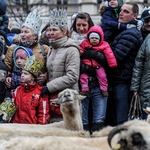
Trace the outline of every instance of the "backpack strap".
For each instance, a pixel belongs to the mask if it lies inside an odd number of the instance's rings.
[[[46,55],[44,49],[44,47],[41,43],[40,45],[41,51],[44,58],[46,61]]]

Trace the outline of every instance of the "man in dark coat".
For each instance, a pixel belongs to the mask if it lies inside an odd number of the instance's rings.
[[[146,37],[150,32],[150,7],[146,8],[148,7],[145,7],[141,15],[141,19],[143,20],[144,24],[142,28],[141,29],[143,37],[144,40]]]
[[[113,114],[113,120],[114,125],[117,125],[123,123],[128,120],[128,115],[130,100],[131,95],[130,90],[131,80],[133,69],[135,58],[138,51],[143,41],[142,35],[140,31],[135,27],[129,29],[127,29],[119,33],[114,40],[111,45],[111,47],[113,51],[117,61],[117,67],[108,71],[108,78],[110,86],[112,90],[109,94],[109,99],[108,101],[112,104],[108,106],[108,109],[112,109],[113,111],[108,115],[110,119],[110,114]],[[122,5],[121,10],[119,15],[119,19],[118,21],[122,23],[130,23],[136,19],[138,15],[139,9],[137,4],[135,3],[129,2]]]

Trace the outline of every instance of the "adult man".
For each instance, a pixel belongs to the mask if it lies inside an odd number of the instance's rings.
[[[129,106],[130,96],[130,87],[131,81],[132,71],[134,64],[134,62],[137,52],[141,45],[143,41],[141,32],[135,27],[129,29],[127,29],[119,33],[111,44],[111,47],[117,60],[118,66],[115,68],[108,71],[108,77],[110,85],[110,86],[112,90],[109,94],[109,101],[110,99],[112,106],[111,104],[112,109],[113,107],[114,125],[117,125],[127,121],[128,117]],[[118,22],[123,23],[128,23],[132,24],[133,21],[137,18],[139,9],[137,3],[128,2],[124,4],[123,4],[120,11],[119,18]]]
[[[142,28],[141,28],[143,39],[147,38],[146,37],[150,32],[150,7],[146,8],[148,7],[145,7],[142,13],[141,18],[143,20],[144,24]]]

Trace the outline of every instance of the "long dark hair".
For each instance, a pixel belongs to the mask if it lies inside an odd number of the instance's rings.
[[[86,19],[89,25],[89,28],[93,26],[94,26],[94,24],[89,14],[85,12],[81,12],[83,13],[79,13],[76,17],[70,29],[71,30],[75,31],[76,32],[77,32],[76,27],[76,22],[78,18],[82,19]]]

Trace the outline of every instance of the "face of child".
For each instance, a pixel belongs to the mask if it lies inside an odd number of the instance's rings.
[[[23,68],[26,60],[22,57],[21,56],[17,56],[19,57],[16,57],[16,63],[19,68]]]
[[[25,70],[22,70],[21,79],[22,82],[29,84],[33,84],[35,79],[34,78],[32,75],[32,74]]]
[[[118,0],[110,0],[109,2],[109,6],[113,7],[117,7],[118,5]]]
[[[100,40],[98,38],[92,37],[89,39],[90,44],[94,46],[97,46],[99,44]]]

